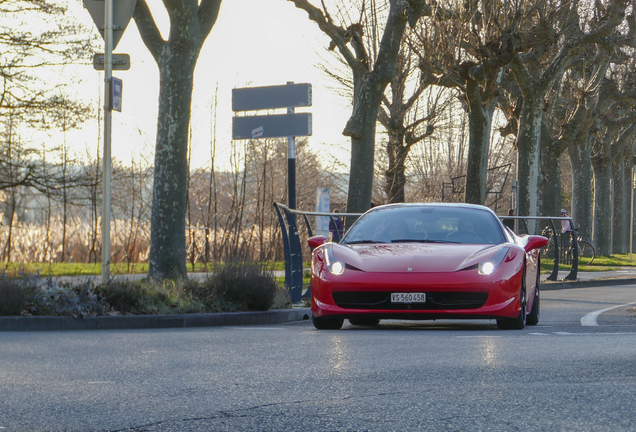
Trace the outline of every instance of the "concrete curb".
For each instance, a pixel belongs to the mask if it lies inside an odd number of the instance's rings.
[[[608,278],[572,281],[542,281],[540,285],[541,290],[556,290],[580,288],[584,288],[606,286],[624,285],[631,284],[636,284],[636,278],[628,277],[617,277],[615,278]]]
[[[49,331],[72,330],[109,330],[132,329],[169,328],[184,328],[222,326],[265,325],[279,324],[287,322],[306,320],[312,316],[309,308],[294,308],[261,312],[249,312],[194,314],[124,316],[99,316],[86,318],[33,316],[7,317],[0,317],[0,331]]]

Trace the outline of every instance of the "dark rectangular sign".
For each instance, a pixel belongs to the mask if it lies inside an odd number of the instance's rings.
[[[277,86],[238,88],[232,90],[232,111],[243,111],[297,107],[312,106],[312,91],[311,84],[305,83],[289,84]]]
[[[312,135],[312,117],[311,113],[296,113],[292,114],[261,116],[249,116],[233,117],[233,139],[251,139],[270,138]]]

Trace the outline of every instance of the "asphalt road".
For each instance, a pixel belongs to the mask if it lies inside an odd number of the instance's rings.
[[[196,329],[41,332],[0,332],[0,431],[451,431],[607,431],[636,430],[636,315],[628,311],[636,300],[636,286],[616,286],[543,292],[541,324],[521,331],[498,331],[493,321],[386,322],[374,329],[346,325],[339,331],[315,331],[308,321],[263,327],[212,327]]]

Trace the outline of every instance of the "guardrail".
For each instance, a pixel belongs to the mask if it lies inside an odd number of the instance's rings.
[[[297,303],[310,296],[310,289],[303,290],[303,261],[302,248],[296,216],[301,215],[309,237],[313,236],[313,229],[308,217],[318,216],[329,217],[335,226],[335,217],[359,216],[363,213],[327,213],[302,211],[289,208],[282,204],[274,202],[273,205],[280,223],[283,240],[285,263],[285,285],[289,291],[292,303]],[[526,216],[499,216],[500,219],[512,219],[522,221],[527,232],[527,220],[548,220],[552,233],[552,238],[555,248],[554,266],[548,280],[557,280],[558,276],[560,251],[558,234],[562,231],[555,229],[554,220],[569,220],[574,228],[572,217]],[[572,271],[563,279],[568,280],[576,280],[578,271],[578,252],[576,228],[571,232],[573,249],[573,258]],[[333,241],[340,241],[337,231]]]

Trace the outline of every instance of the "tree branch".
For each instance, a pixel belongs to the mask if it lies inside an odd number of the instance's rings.
[[[142,39],[144,43],[157,63],[159,62],[163,49],[166,43],[163,39],[159,31],[148,6],[145,0],[137,0],[133,17],[137,26]]]

